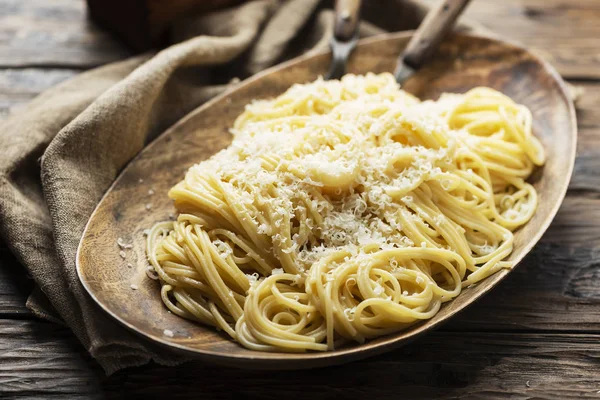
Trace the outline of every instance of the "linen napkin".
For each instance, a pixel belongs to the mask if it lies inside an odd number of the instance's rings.
[[[173,45],[157,53],[138,56],[85,72],[43,93],[20,112],[9,117],[0,126],[0,234],[34,281],[37,286],[26,304],[37,316],[68,325],[89,352],[109,374],[122,368],[146,363],[152,359],[159,363],[172,365],[185,361],[184,357],[169,352],[135,336],[104,313],[85,292],[78,279],[75,267],[75,255],[84,226],[100,198],[126,164],[150,141],[183,116],[204,102],[228,88],[232,78],[243,78],[282,61],[306,52],[326,49],[333,30],[333,13],[329,4],[313,0],[256,0],[231,8],[177,22],[172,33]],[[364,5],[360,36],[368,36],[382,32],[416,29],[428,8],[416,0],[371,0]]]

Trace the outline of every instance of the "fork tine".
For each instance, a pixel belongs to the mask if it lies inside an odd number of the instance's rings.
[[[335,23],[333,35],[330,41],[330,46],[332,53],[332,62],[329,70],[324,79],[340,79],[345,73],[347,60],[350,54],[355,47],[358,40],[359,20],[360,14],[361,0],[336,0],[335,9]]]

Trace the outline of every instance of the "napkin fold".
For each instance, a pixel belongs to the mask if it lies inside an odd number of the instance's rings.
[[[36,287],[26,304],[39,317],[68,325],[89,352],[109,374],[125,367],[144,364],[152,359],[161,364],[174,365],[187,360],[183,356],[171,353],[131,333],[104,313],[87,294],[78,280],[75,267],[75,255],[85,224],[99,200],[122,169],[146,144],[183,116],[204,102],[230,87],[232,78],[244,78],[282,61],[307,52],[326,49],[333,30],[333,13],[329,5],[315,0],[256,0],[228,9],[178,22],[171,32],[173,45],[157,53],[141,55],[85,72],[41,94],[26,107],[0,124],[0,232],[9,247],[36,283]],[[364,7],[361,37],[383,32],[416,29],[428,8],[417,0],[370,0]]]

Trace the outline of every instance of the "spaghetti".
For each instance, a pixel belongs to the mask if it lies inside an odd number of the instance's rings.
[[[532,133],[531,111],[490,88],[476,88],[464,94],[443,94],[438,101],[421,101],[399,89],[391,74],[361,76],[347,75],[339,81],[318,81],[292,87],[276,99],[251,103],[235,122],[231,146],[189,169],[184,179],[168,192],[179,212],[177,220],[155,224],[147,239],[147,255],[161,283],[161,298],[170,311],[184,318],[220,328],[246,348],[263,351],[326,351],[349,341],[362,341],[406,328],[417,321],[432,318],[444,303],[456,297],[463,288],[513,264],[505,259],[512,251],[513,231],[531,218],[537,207],[537,192],[526,180],[535,167],[544,163],[544,149]]]

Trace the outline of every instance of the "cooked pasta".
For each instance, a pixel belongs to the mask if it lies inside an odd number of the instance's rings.
[[[537,193],[526,180],[535,167],[544,164],[544,149],[532,133],[531,111],[497,91],[481,87],[462,94],[443,94],[438,101],[421,101],[400,89],[390,74],[369,74],[294,86],[276,99],[255,101],[235,121],[231,146],[189,169],[184,179],[168,191],[179,213],[176,221],[157,223],[147,237],[147,256],[160,281],[162,300],[173,314],[222,330],[246,348],[263,351],[326,351],[351,341],[359,342],[403,329],[418,321],[432,318],[443,304],[458,296],[463,288],[513,264],[505,260],[512,250],[514,230],[526,223],[537,209]]]

